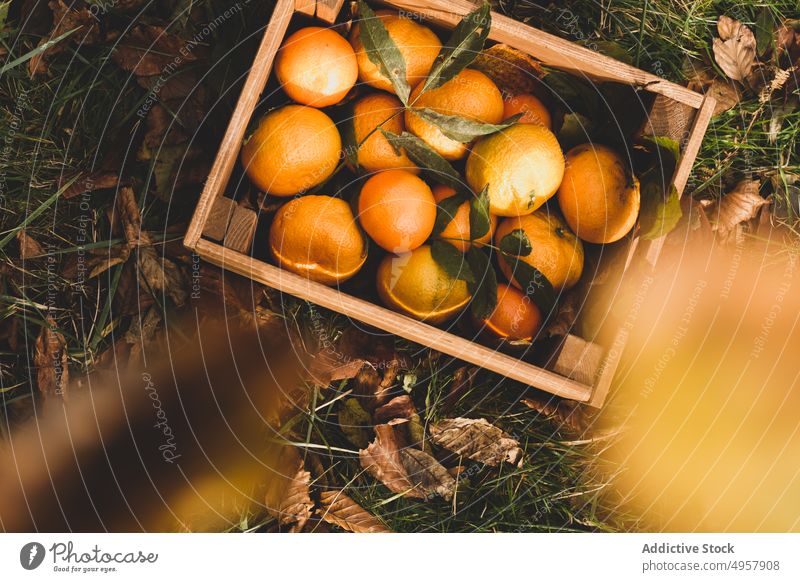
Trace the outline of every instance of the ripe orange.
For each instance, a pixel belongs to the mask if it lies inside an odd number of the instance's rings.
[[[387,170],[371,176],[364,184],[360,193],[358,205],[359,219],[363,228],[375,242],[385,250],[399,254],[414,250],[425,242],[433,230],[436,214],[436,204],[431,191],[427,184],[414,174],[405,170]]]
[[[402,104],[396,97],[385,93],[374,93],[359,99],[355,104],[353,110],[353,118],[354,136],[357,144],[361,144],[358,150],[358,164],[367,171],[372,172],[388,169],[404,168],[417,174],[419,170],[403,150],[399,156],[384,135],[376,128],[380,125],[383,130],[399,135],[404,131],[405,127],[402,113],[403,109]]]
[[[358,76],[358,66],[355,54],[347,40],[332,29],[319,27],[309,27],[298,30],[286,39],[277,54],[275,62],[275,70],[277,78],[288,96],[299,103],[319,107],[326,107],[340,102],[354,85]]]
[[[249,178],[261,190],[276,196],[291,196],[320,184],[332,174],[339,161],[341,148],[341,138],[333,121],[323,112],[309,106],[289,105],[270,112],[263,117],[255,131],[242,147],[241,160]]]
[[[502,95],[493,81],[483,73],[470,69],[465,69],[452,79],[438,88],[421,93],[423,85],[418,85],[411,95],[410,102],[414,108],[428,108],[442,114],[462,117],[479,122],[495,124],[502,121],[504,108]],[[421,139],[444,158],[453,161],[463,158],[467,153],[468,145],[449,138],[436,126],[422,119],[409,108],[405,115],[406,126],[409,131]]]
[[[457,209],[452,219],[437,237],[450,243],[462,252],[466,252],[470,248],[471,244],[481,245],[490,242],[497,223],[497,217],[490,214],[490,229],[485,235],[477,239],[471,243],[470,240],[471,235],[469,218],[470,210],[470,201],[464,201]],[[453,188],[443,185],[436,185],[433,189],[433,195],[437,204],[443,200],[453,196],[457,193]]]
[[[535,336],[542,324],[542,316],[537,306],[527,297],[515,287],[499,283],[497,289],[497,305],[488,318],[481,322],[485,329],[497,337],[513,341],[530,340]]]
[[[501,239],[518,228],[524,231],[533,249],[530,254],[518,259],[534,267],[546,277],[556,291],[569,289],[577,283],[582,273],[584,261],[584,253],[581,241],[573,234],[562,220],[552,213],[545,210],[540,210],[528,215],[508,218],[500,221],[495,234],[495,242],[499,247]],[[523,288],[513,276],[512,269],[516,259],[499,253],[498,258],[500,269],[508,280],[519,289]]]
[[[366,243],[357,225],[349,205],[342,199],[320,195],[310,195],[292,199],[279,209],[271,225],[269,236],[271,254],[282,268],[328,285],[339,284],[356,274],[366,259]]]
[[[552,124],[550,114],[548,110],[538,98],[531,94],[523,94],[511,95],[504,97],[504,114],[503,118],[507,119],[522,112],[523,115],[518,122],[524,124],[535,124],[544,126],[550,130]]]
[[[638,179],[631,174],[621,157],[612,149],[602,145],[584,144],[571,149],[566,156],[566,168],[563,180],[558,192],[558,202],[565,219],[579,238],[591,243],[610,243],[621,239],[633,228],[638,218],[640,206],[640,191]]]
[[[382,301],[390,308],[420,320],[436,324],[444,322],[463,310],[470,300],[466,282],[451,278],[447,273],[432,257],[430,246],[424,245],[411,252],[400,255],[387,255],[380,264],[377,273],[377,290]]]
[[[491,213],[501,216],[517,216],[532,213],[557,192],[564,173],[564,157],[555,135],[545,127],[532,124],[518,124],[479,140],[472,149],[466,164],[465,174],[467,182],[474,191],[479,192],[488,185]]]
[[[433,31],[415,21],[388,10],[378,10],[376,14],[399,50],[405,62],[407,83],[413,88],[427,76],[441,47],[441,41]],[[350,41],[357,58],[360,80],[374,88],[394,93],[394,89],[390,80],[381,73],[378,67],[370,59],[360,39],[360,25],[355,25],[352,30]]]

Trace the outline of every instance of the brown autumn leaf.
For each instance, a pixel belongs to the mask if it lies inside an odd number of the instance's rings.
[[[408,420],[408,430],[413,446],[419,446],[424,452],[431,452],[427,443],[425,436],[425,430],[420,417],[409,395],[403,394],[390,400],[385,404],[377,408],[373,413],[372,419],[375,424],[380,424],[389,422],[398,419]]]
[[[40,40],[39,47],[76,28],[72,35],[31,58],[28,64],[29,73],[31,77],[47,71],[46,61],[55,55],[65,50],[68,42],[72,42],[79,45],[87,45],[97,43],[102,38],[98,20],[94,18],[86,6],[76,7],[74,2],[67,5],[63,0],[51,0],[48,4],[53,14],[53,30]]]
[[[574,326],[579,313],[578,294],[568,292],[563,295],[563,301],[559,302],[557,314],[552,319],[548,321],[543,333],[543,337],[564,336],[568,335]]]
[[[577,404],[554,397],[550,398],[531,397],[520,400],[520,402],[529,408],[534,410],[554,423],[558,424],[559,428],[565,428],[576,434],[580,434],[584,432],[586,428],[586,421],[581,409]]]
[[[342,529],[356,533],[391,533],[390,529],[374,516],[367,511],[341,490],[325,490],[320,493],[320,515],[321,519]]]
[[[17,232],[17,239],[19,246],[19,252],[21,260],[28,260],[37,257],[42,256],[45,252],[41,245],[23,229]]]
[[[166,72],[168,67],[171,71],[198,60],[201,56],[199,45],[190,46],[188,42],[175,35],[168,33],[165,28],[151,25],[141,24],[136,26],[121,39],[116,49],[111,56],[112,60],[124,70],[133,72],[136,76],[147,76],[160,75]]]
[[[395,424],[382,424],[375,427],[376,439],[365,449],[359,451],[360,466],[392,491],[411,498],[427,499],[437,494],[447,500],[451,500],[455,490],[455,482],[446,470],[435,458],[421,450],[406,447]]]
[[[434,443],[458,455],[492,466],[497,466],[504,462],[516,465],[521,464],[523,454],[518,441],[497,427],[482,419],[455,418],[442,420],[430,427],[431,438]]]
[[[311,473],[305,469],[303,461],[295,447],[285,446],[278,457],[274,470],[270,475],[265,494],[265,506],[269,514],[277,520],[280,526],[292,525],[289,531],[294,532],[301,531],[310,517],[314,505],[310,497],[310,491]]]
[[[143,317],[133,317],[131,325],[124,335],[125,340],[131,347],[128,360],[128,364],[132,366],[137,366],[143,363],[144,359],[143,355],[149,347],[154,343],[159,325],[162,320],[160,311],[156,306],[152,306]]]
[[[712,97],[716,100],[715,110],[713,114],[716,116],[736,106],[740,102],[741,96],[737,87],[732,83],[717,79],[713,79],[704,92]]]
[[[113,172],[103,171],[98,171],[76,181],[65,190],[62,197],[68,199],[81,195],[99,190],[114,188],[119,184],[119,175]]]
[[[474,378],[478,371],[478,367],[466,366],[462,366],[455,370],[450,386],[443,402],[443,411],[448,412],[452,409],[462,396],[463,396],[471,389]]]
[[[482,51],[476,58],[471,67],[481,71],[492,79],[503,92],[514,94],[535,92],[540,79],[544,76],[545,72],[540,63],[524,52],[504,44],[497,44]]]
[[[308,371],[308,376],[310,380],[320,387],[328,387],[333,381],[347,380],[355,377],[364,366],[368,366],[366,360],[346,357],[343,360],[342,355],[327,349],[322,349],[312,361]]]
[[[719,18],[717,26],[719,37],[713,39],[713,51],[716,62],[729,78],[739,81],[744,81],[749,74],[755,62],[756,54],[756,38],[750,29],[739,21],[723,15]]]
[[[68,357],[66,347],[66,342],[63,334],[55,330],[55,321],[52,316],[48,315],[35,344],[35,350],[34,363],[37,368],[37,382],[39,390],[44,398],[51,398],[59,396],[63,399],[67,399],[67,392],[69,381]]]
[[[756,217],[759,209],[770,202],[759,195],[760,180],[744,179],[737,183],[733,190],[712,203],[706,210],[713,229],[723,240],[727,239],[737,226]]]

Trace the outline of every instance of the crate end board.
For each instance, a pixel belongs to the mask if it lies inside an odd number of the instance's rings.
[[[563,350],[557,366],[561,372],[541,368],[400,315],[387,309],[306,280],[292,280],[297,276],[243,254],[252,240],[255,213],[238,211],[237,233],[228,234],[237,208],[223,193],[235,165],[246,128],[271,71],[274,58],[295,14],[305,14],[333,24],[344,4],[342,0],[278,0],[192,219],[184,239],[184,245],[210,262],[279,290],[307,299],[421,344],[476,364],[553,394],[599,407],[603,404],[619,361],[619,351],[610,347],[606,354],[602,347],[572,335],[571,345]],[[656,94],[669,113],[679,107],[695,109],[684,153],[672,183],[682,191],[710,118],[708,112],[713,110],[713,99],[659,78],[651,74],[497,14],[493,12],[493,26],[489,38],[526,52],[548,65],[605,80],[628,83]],[[377,2],[388,7],[415,12],[447,27],[453,27],[476,4],[462,0],[391,0]],[[435,342],[430,341],[431,330],[442,335]],[[319,299],[326,293],[334,293],[323,301]],[[223,242],[214,244],[209,238]],[[579,354],[577,360],[569,354]]]
[[[195,249],[200,257],[218,266],[280,291],[311,302],[440,352],[493,371],[510,378],[565,398],[585,402],[591,398],[592,387],[486,347],[427,324],[417,321],[364,300],[342,293],[335,289],[307,279],[218,244],[201,239]]]

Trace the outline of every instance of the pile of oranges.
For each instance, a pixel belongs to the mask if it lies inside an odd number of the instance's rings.
[[[349,39],[330,27],[305,27],[288,36],[275,57],[274,73],[290,103],[270,111],[260,120],[241,150],[241,162],[254,186],[269,195],[288,199],[276,212],[269,230],[270,256],[283,268],[327,285],[339,285],[360,272],[369,253],[382,253],[375,276],[376,294],[388,308],[433,324],[445,323],[473,305],[471,318],[482,333],[505,340],[530,341],[539,331],[547,315],[537,294],[543,287],[557,294],[576,286],[583,272],[584,243],[604,244],[620,240],[635,226],[639,211],[639,184],[618,153],[604,146],[583,143],[564,154],[552,128],[552,114],[536,94],[502,92],[490,76],[467,65],[434,83],[430,81],[448,48],[434,31],[414,19],[388,11],[368,12],[351,27]],[[363,30],[368,24],[386,33],[404,62],[405,79],[395,79]],[[354,174],[357,196],[347,201],[341,192],[330,191],[330,177],[344,169]],[[441,174],[441,163],[453,170]]]

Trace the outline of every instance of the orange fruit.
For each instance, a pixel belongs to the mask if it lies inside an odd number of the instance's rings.
[[[347,40],[332,29],[319,27],[309,27],[298,30],[286,39],[277,54],[275,62],[275,70],[277,78],[287,95],[296,102],[317,107],[325,107],[339,103],[353,87],[358,77],[358,66],[355,54]]]
[[[502,283],[498,283],[497,292],[497,304],[491,314],[482,323],[483,327],[497,337],[513,341],[526,340],[530,341],[536,334],[542,325],[542,316],[538,308],[526,295],[516,288]]]
[[[433,230],[436,214],[436,204],[431,191],[427,184],[411,172],[397,169],[383,171],[372,176],[364,184],[361,190],[358,203],[359,222],[370,237],[385,250],[399,254],[414,250],[425,242]]]
[[[398,48],[405,62],[407,83],[413,88],[427,76],[442,45],[437,35],[429,28],[389,10],[377,10],[376,15],[382,22],[390,37]],[[361,81],[375,88],[393,93],[395,92],[391,82],[370,59],[360,39],[360,25],[355,25],[351,33],[350,42],[355,52]]]
[[[418,85],[411,95],[410,102],[413,108],[427,108],[442,114],[462,117],[475,121],[494,124],[502,121],[504,108],[502,94],[493,81],[482,72],[466,68],[452,79],[436,89],[421,92],[423,85]],[[424,120],[409,108],[404,115],[407,129],[428,144],[434,150],[446,159],[453,161],[463,158],[467,152],[468,145],[449,138],[435,125]]]
[[[523,114],[517,123],[526,124],[536,124],[551,129],[551,117],[549,111],[539,99],[531,94],[517,94],[504,97],[504,114],[503,119],[507,119],[520,113]]]
[[[559,205],[566,221],[580,239],[593,243],[610,243],[622,239],[636,224],[640,207],[640,192],[639,181],[628,169],[622,158],[613,150],[605,146],[586,143],[573,148],[566,154],[566,170],[557,197]]]
[[[534,267],[546,277],[556,291],[569,289],[577,283],[582,273],[584,261],[584,251],[581,241],[571,232],[566,224],[557,216],[543,209],[530,214],[518,217],[506,218],[499,223],[495,235],[495,242],[499,247],[501,239],[518,228],[524,231],[532,247],[532,251],[528,256],[519,257],[520,260]],[[515,263],[515,259],[498,252],[498,262],[501,270],[507,279],[519,289],[523,288],[513,276],[512,268]]]
[[[400,135],[405,129],[402,104],[395,96],[384,93],[373,93],[358,100],[353,107],[353,119],[354,137],[357,144],[361,144],[358,150],[358,164],[369,172],[374,172],[387,169],[403,168],[416,173],[420,171],[402,150],[399,156],[390,143],[377,127],[379,126],[386,131]]]
[[[518,124],[481,139],[474,146],[467,160],[465,171],[466,180],[474,191],[479,192],[487,185],[491,213],[501,216],[517,216],[532,213],[557,192],[563,176],[565,163],[562,151],[555,135],[547,127],[531,124]]]
[[[242,163],[249,178],[261,190],[276,196],[291,196],[320,184],[332,174],[340,159],[341,139],[335,124],[326,114],[315,108],[298,105],[289,105],[270,112],[263,117],[255,131],[242,147],[241,156]]]
[[[468,304],[470,297],[465,281],[454,279],[433,259],[429,245],[424,245],[411,252],[398,255],[387,255],[378,267],[376,284],[379,296],[386,306],[416,319],[436,324],[444,322],[456,315]]]
[[[441,239],[445,240],[454,246],[462,252],[466,252],[473,243],[477,246],[490,242],[497,223],[497,217],[490,214],[490,229],[485,235],[471,242],[470,224],[469,220],[470,208],[470,201],[464,201],[457,209],[452,219],[437,237]],[[443,200],[453,196],[457,193],[453,188],[443,185],[436,185],[432,190],[434,198],[437,204]]]
[[[310,195],[292,199],[277,211],[270,228],[269,243],[272,256],[282,268],[328,285],[339,284],[356,274],[366,259],[366,243],[358,227],[348,203],[341,199],[322,195]]]

